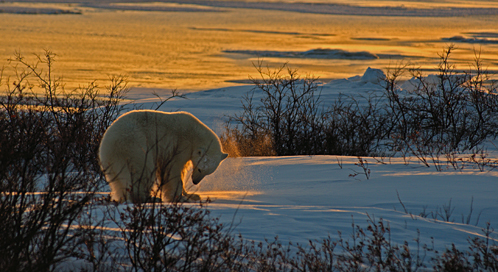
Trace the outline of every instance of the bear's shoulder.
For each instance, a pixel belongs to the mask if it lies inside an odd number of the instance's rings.
[[[158,116],[166,118],[175,118],[173,117],[182,118],[186,118],[193,119],[199,121],[195,116],[188,112],[183,111],[173,112],[167,112],[155,110],[133,110],[124,114],[119,118],[127,116],[128,117],[151,116]]]

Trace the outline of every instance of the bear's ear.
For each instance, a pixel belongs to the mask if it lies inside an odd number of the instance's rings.
[[[228,154],[224,153],[222,153],[221,157],[221,161],[227,158],[228,156]]]

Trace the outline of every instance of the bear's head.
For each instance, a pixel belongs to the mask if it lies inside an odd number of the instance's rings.
[[[222,152],[221,147],[219,143],[210,145],[204,148],[202,147],[195,150],[192,155],[193,170],[192,175],[192,179],[193,183],[197,185],[205,176],[213,173],[224,159],[228,157],[228,154]]]

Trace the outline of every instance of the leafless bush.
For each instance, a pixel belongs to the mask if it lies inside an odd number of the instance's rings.
[[[276,155],[272,142],[270,135],[261,131],[255,130],[249,134],[245,134],[236,128],[230,128],[228,124],[223,134],[221,135],[220,140],[222,144],[224,152],[228,153],[230,157],[258,156],[272,156]]]
[[[388,131],[385,124],[389,124],[390,117],[382,107],[382,97],[371,93],[368,97],[354,97],[350,95],[342,95],[328,110],[324,120],[323,132],[325,137],[323,154],[329,154],[359,156],[371,156],[380,153],[379,145],[386,136]]]
[[[183,203],[164,203],[153,200],[149,203],[141,203],[125,205],[105,205],[98,208],[102,213],[98,222],[104,222],[101,228],[95,228],[93,235],[87,237],[93,240],[87,240],[84,246],[80,246],[78,259],[83,261],[88,271],[109,271],[109,267],[114,271],[247,271],[248,264],[247,259],[249,250],[246,242],[241,238],[237,239],[232,233],[234,226],[220,224],[217,218],[211,217],[206,203],[190,205]],[[108,226],[114,226],[111,230]]]
[[[261,79],[252,79],[255,86],[254,90],[243,97],[243,114],[233,116],[229,122],[235,122],[238,127],[232,128],[228,124],[224,139],[230,138],[237,142],[240,150],[249,148],[253,152],[241,151],[254,155],[264,155],[254,152],[264,146],[263,152],[267,154],[285,155],[302,154],[319,154],[323,148],[322,114],[319,107],[320,101],[320,91],[315,78],[308,78],[302,79],[298,76],[297,71],[289,68],[285,65],[273,71],[263,67],[260,61],[256,67]],[[258,103],[254,103],[253,98],[256,91],[264,94]],[[273,152],[267,151],[270,146]],[[283,75],[284,69],[288,74]],[[271,144],[267,143],[270,138]]]
[[[82,218],[82,211],[102,187],[102,179],[97,158],[98,144],[103,133],[120,111],[118,103],[125,88],[124,80],[118,77],[111,79],[111,84],[103,96],[96,83],[71,91],[66,91],[60,79],[51,74],[55,55],[48,51],[32,65],[19,53],[12,59],[10,68],[16,73],[14,78],[0,78],[0,84],[4,89],[0,101],[0,216],[0,230],[2,234],[0,241],[0,266],[7,271],[26,271],[30,270],[45,271],[52,270],[56,265],[69,257],[80,242],[86,230],[79,228],[74,228]]]
[[[462,251],[456,248],[454,244],[451,245],[451,248],[447,248],[441,255],[438,255],[432,260],[434,264],[433,268],[437,271],[498,271],[498,246],[491,236],[494,232],[489,223],[488,222],[486,228],[482,230],[483,234],[483,238],[480,237],[468,238],[469,247],[467,251]]]
[[[339,240],[334,240],[329,237],[324,239],[318,244],[311,241],[308,246],[297,246],[297,254],[280,255],[291,257],[283,262],[289,264],[283,266],[285,271],[412,271],[427,270],[431,264],[435,271],[498,271],[498,248],[496,242],[491,238],[494,231],[489,224],[482,230],[483,237],[468,238],[469,247],[466,251],[459,250],[453,245],[441,254],[434,249],[432,245],[421,244],[420,237],[414,238],[415,248],[406,241],[401,245],[391,242],[391,230],[388,223],[381,219],[377,220],[369,215],[366,230],[352,222],[352,231],[348,239],[340,234]],[[428,255],[434,256],[430,259]],[[279,248],[286,248],[281,246]]]
[[[372,96],[366,106],[360,105],[359,101],[352,97],[345,96],[327,109],[322,103],[320,97],[320,89],[316,79],[311,77],[301,79],[296,70],[292,70],[285,65],[272,71],[268,67],[264,68],[261,62],[255,67],[262,78],[253,80],[255,87],[252,91],[244,96],[242,103],[243,110],[241,114],[232,116],[222,137],[222,141],[227,149],[240,156],[293,155],[306,154],[310,155],[323,154],[354,155],[371,155],[382,136],[386,115],[382,115],[379,100]],[[262,98],[258,101],[254,101],[255,92],[262,93]]]
[[[398,244],[391,241],[391,227],[381,218],[377,220],[372,216],[368,216],[368,226],[364,228],[352,222],[352,231],[347,235],[339,234],[339,239],[326,238],[319,241],[310,241],[304,245],[284,244],[277,239],[260,242],[248,241],[241,237],[235,238],[232,225],[226,226],[220,224],[216,218],[211,218],[206,206],[188,206],[178,203],[173,205],[153,202],[129,205],[107,206],[107,218],[119,229],[113,233],[108,230],[101,232],[107,234],[106,239],[94,239],[94,250],[88,250],[86,255],[80,255],[80,259],[93,260],[99,265],[90,266],[89,271],[106,271],[110,268],[120,271],[304,271],[425,271],[431,266],[437,271],[460,271],[455,269],[464,268],[468,271],[497,271],[498,263],[498,246],[493,238],[494,230],[488,225],[483,231],[483,237],[469,238],[469,250],[461,250],[453,246],[440,253],[434,249],[433,245],[421,244],[420,235],[411,241]],[[94,252],[93,257],[88,257],[90,252]],[[106,261],[98,263],[99,258]]]
[[[418,69],[411,69],[414,85],[411,91],[401,90],[398,83],[400,76],[408,70],[405,65],[389,71],[384,80],[385,92],[382,94],[372,93],[366,97],[355,97],[342,95],[331,105],[322,105],[319,86],[314,78],[301,79],[296,71],[283,66],[272,71],[268,68],[263,68],[260,61],[256,67],[262,79],[254,80],[255,89],[243,97],[243,112],[231,118],[224,136],[226,147],[238,147],[238,155],[272,155],[327,154],[365,156],[390,155],[415,156],[427,166],[433,165],[440,171],[451,165],[455,167],[455,161],[445,162],[456,154],[477,149],[487,138],[498,136],[498,93],[495,85],[491,83],[477,53],[473,68],[467,72],[461,72],[451,63],[450,56],[454,49],[451,45],[440,54],[440,62],[437,75],[428,79]],[[261,101],[254,101],[255,92],[262,95]]]
[[[297,245],[298,250],[295,256],[289,260],[290,265],[298,271],[334,271],[337,266],[338,255],[336,249],[338,241],[333,241],[329,235],[327,238],[322,240],[321,243],[310,241],[308,245]]]
[[[431,160],[436,166],[440,166],[440,158],[444,158],[446,154],[465,152],[477,147],[490,137],[496,137],[498,130],[498,99],[496,85],[488,84],[488,78],[481,60],[477,54],[474,64],[474,68],[467,72],[459,72],[451,62],[450,57],[454,49],[451,45],[439,55],[440,63],[438,67],[438,74],[431,80],[426,79],[418,69],[411,70],[415,84],[413,90],[407,93],[400,90],[397,86],[397,77],[402,73],[397,69],[392,75],[387,77],[386,91],[389,113],[392,117],[390,137],[390,144],[394,150],[403,154],[414,155],[428,166]]]
[[[353,171],[353,173],[348,176],[350,177],[355,177],[361,174],[364,174],[367,180],[369,179],[371,174],[371,169],[370,171],[368,161],[358,156],[358,162],[355,163],[356,166],[361,168],[362,170],[362,172],[352,169]]]
[[[343,254],[338,255],[338,260],[336,268],[340,271],[362,271],[366,270],[383,271],[416,271],[421,268],[425,267],[424,260],[427,252],[431,250],[427,245],[423,245],[421,253],[419,240],[416,240],[417,244],[417,251],[412,252],[407,241],[402,245],[393,244],[390,238],[391,232],[389,225],[386,225],[382,219],[377,221],[373,218],[369,216],[369,224],[366,231],[353,222],[351,238],[347,240],[341,237],[337,244],[344,250]]]

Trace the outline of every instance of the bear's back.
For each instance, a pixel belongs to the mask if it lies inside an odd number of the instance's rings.
[[[116,128],[116,129],[139,130],[151,131],[155,132],[155,129],[160,128],[164,128],[170,130],[182,130],[186,128],[192,127],[192,123],[198,122],[202,124],[196,117],[189,113],[185,112],[175,112],[171,113],[151,110],[135,110],[124,114],[121,116],[113,123],[109,129]]]
[[[186,112],[175,112],[171,113],[151,110],[135,110],[124,114],[114,121],[114,123],[109,127],[104,136],[104,140],[108,135],[112,135],[112,138],[122,137],[124,142],[131,137],[147,138],[151,141],[151,137],[164,136],[169,137],[171,141],[181,137],[185,140],[198,142],[201,139],[206,138],[211,139],[215,133],[203,123],[190,113]]]

